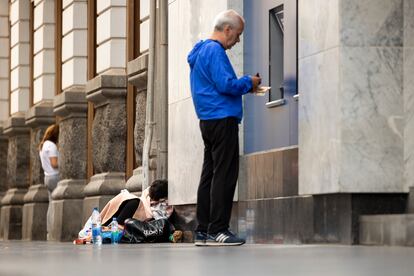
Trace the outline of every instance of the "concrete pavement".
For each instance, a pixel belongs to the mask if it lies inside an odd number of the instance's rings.
[[[293,276],[298,275],[363,276],[373,275],[380,276],[414,275],[414,248],[400,247],[378,247],[319,245],[245,245],[238,247],[218,247],[214,248],[196,247],[191,244],[166,244],[114,245],[104,245],[100,248],[96,248],[92,245],[74,245],[70,243],[36,242],[13,241],[9,242],[0,242],[0,276],[46,275],[149,275],[166,276],[171,275],[190,276],[205,275],[213,276],[228,275],[286,275]]]

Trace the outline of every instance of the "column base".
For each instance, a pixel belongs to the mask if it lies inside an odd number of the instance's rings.
[[[1,224],[3,235],[3,240],[20,240],[22,237],[22,205],[10,205],[8,206],[3,206],[1,209],[1,220],[2,220]]]
[[[22,240],[46,240],[47,234],[47,212],[49,204],[48,202],[35,202],[33,203],[28,203],[23,206],[22,233]]]
[[[82,220],[84,222],[88,219],[91,214],[94,207],[97,207],[101,210],[105,206],[107,202],[111,199],[123,189],[125,188],[125,174],[118,172],[110,172],[108,173],[103,173],[92,176],[91,180],[85,188],[84,193],[86,196],[84,200],[84,204]]]
[[[51,208],[53,209],[52,222],[51,229],[47,239],[54,241],[70,241],[76,238],[78,233],[81,230],[82,222],[83,195],[82,191],[85,186],[86,180],[82,179],[64,179],[60,181],[52,194],[52,204]]]
[[[1,212],[1,220],[0,224],[2,236],[4,240],[20,240],[22,237],[22,209],[24,201],[23,198],[27,191],[26,189],[14,188],[13,189],[9,189],[2,199],[1,204],[2,205]]]
[[[29,190],[24,197],[23,215],[22,226],[22,240],[46,240],[47,232],[46,226],[47,224],[47,212],[49,204],[48,193],[46,187],[42,184],[38,184],[30,187]]]
[[[114,196],[110,195],[105,195],[101,196],[86,197],[83,202],[83,207],[82,224],[84,224],[91,215],[94,207],[95,208],[96,206],[100,212],[103,208]]]
[[[24,196],[26,195],[27,191],[27,189],[15,188],[13,188],[8,190],[2,199],[1,204],[2,206],[13,205],[23,205],[24,203]]]
[[[48,240],[55,241],[71,241],[75,239],[82,226],[82,211],[83,199],[64,199],[58,200],[51,201],[54,209],[53,223],[51,233],[49,233]]]
[[[90,181],[84,189],[84,193],[86,196],[107,195],[114,195],[118,193],[125,188],[125,174],[118,172],[105,172],[107,173],[102,173],[92,176]]]
[[[127,188],[129,192],[136,194],[141,194],[142,190],[143,182],[143,169],[142,167],[138,167],[133,171],[133,175],[129,178],[126,184],[126,190]]]

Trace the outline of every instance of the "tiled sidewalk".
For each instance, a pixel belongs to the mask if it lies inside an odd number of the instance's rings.
[[[171,275],[190,276],[205,275],[211,276],[228,275],[250,275],[254,276],[271,275],[291,276],[298,275],[338,276],[343,275],[351,276],[386,275],[414,275],[414,248],[402,247],[375,247],[320,245],[294,246],[284,245],[245,245],[238,247],[220,247],[214,248],[196,247],[191,244],[152,244],[130,245],[104,245],[100,248],[96,248],[92,245],[74,245],[70,243],[32,242],[14,241],[10,242],[0,242],[0,276],[35,275],[140,275],[149,275],[166,276]]]

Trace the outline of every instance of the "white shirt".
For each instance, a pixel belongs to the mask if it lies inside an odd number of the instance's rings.
[[[47,176],[57,175],[59,173],[58,169],[51,166],[50,157],[58,157],[59,153],[58,154],[57,146],[52,142],[48,140],[46,140],[43,144],[41,151],[39,153],[43,170],[44,170],[44,174]]]

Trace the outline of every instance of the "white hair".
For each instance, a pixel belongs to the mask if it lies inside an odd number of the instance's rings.
[[[241,26],[240,25],[245,23],[245,22],[242,16],[240,15],[235,11],[231,9],[222,12],[217,15],[214,20],[214,30],[217,31],[223,31],[225,26],[228,25],[232,28],[236,28]]]

